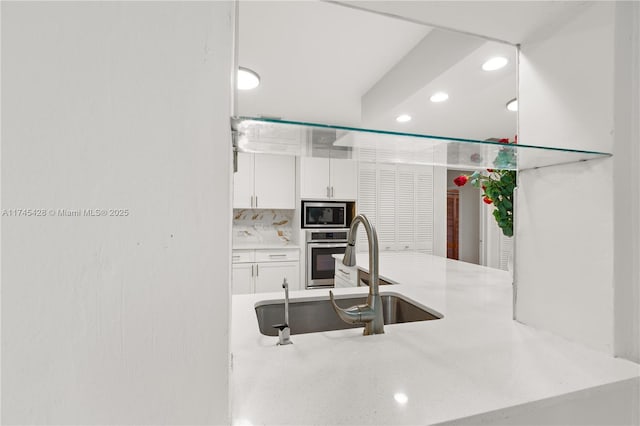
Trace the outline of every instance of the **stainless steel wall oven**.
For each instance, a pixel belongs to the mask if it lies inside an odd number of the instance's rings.
[[[344,254],[347,244],[348,228],[340,229],[306,230],[306,284],[306,289],[334,287],[335,263],[334,254]]]

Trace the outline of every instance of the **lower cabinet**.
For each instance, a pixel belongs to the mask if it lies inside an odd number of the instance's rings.
[[[232,294],[249,294],[254,293],[254,282],[253,284],[254,267],[254,263],[241,263],[237,264],[233,264],[232,273]]]
[[[256,263],[255,293],[283,291],[282,284],[286,277],[290,290],[297,290],[299,287],[297,283],[299,272],[299,262],[272,262],[268,263]]]
[[[358,286],[358,270],[356,266],[347,266],[343,264],[341,260],[337,259],[335,261],[335,269],[334,284],[336,288],[353,287]]]
[[[299,290],[299,249],[286,249],[284,250],[233,250],[232,282],[232,294],[246,294],[282,291],[282,282],[286,277],[290,290]]]

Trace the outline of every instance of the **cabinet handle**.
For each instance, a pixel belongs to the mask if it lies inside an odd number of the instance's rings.
[[[350,276],[350,272],[347,272],[343,270],[339,269],[338,270],[338,271],[347,276]]]
[[[252,263],[251,267],[252,269],[251,275],[253,278],[254,274],[254,265]]]
[[[250,205],[252,209],[254,206],[254,197],[255,196],[251,195],[250,200]]]
[[[334,196],[334,188],[332,185],[331,190],[331,198],[335,197]]]
[[[258,197],[256,194],[255,199],[255,207],[258,208]]]
[[[256,277],[260,276],[259,275],[259,266],[260,265],[256,264]]]
[[[328,186],[326,187],[327,197],[330,197],[330,187]]]
[[[272,258],[278,258],[285,257],[288,255],[286,254],[270,254],[269,257]]]

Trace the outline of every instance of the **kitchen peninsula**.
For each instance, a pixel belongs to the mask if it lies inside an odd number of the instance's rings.
[[[380,256],[380,277],[398,284],[381,288],[381,293],[400,294],[442,315],[440,320],[386,325],[384,335],[362,336],[362,328],[326,332],[292,335],[293,345],[276,346],[277,338],[260,335],[254,309],[256,302],[284,298],[281,293],[233,296],[232,339],[232,412],[234,424],[435,424],[491,412],[495,412],[493,422],[553,404],[553,400],[579,397],[580,392],[593,392],[622,387],[638,388],[640,365],[585,348],[548,332],[535,329],[512,320],[512,277],[506,272],[420,253],[382,252]],[[328,290],[291,292],[291,299],[327,298]],[[368,287],[334,289],[336,295],[368,293]],[[357,259],[357,267],[367,271],[367,253],[359,253]]]

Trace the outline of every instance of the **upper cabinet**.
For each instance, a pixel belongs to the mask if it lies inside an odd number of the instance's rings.
[[[357,162],[349,159],[337,159],[304,157],[300,157],[300,197],[303,199],[326,200],[355,200],[357,197]]]
[[[295,209],[295,158],[287,156],[263,154],[238,153],[237,163],[238,167],[237,172],[234,177],[234,195],[233,208],[288,209]]]

